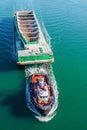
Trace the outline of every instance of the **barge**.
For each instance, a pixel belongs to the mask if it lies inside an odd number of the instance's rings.
[[[17,55],[18,53],[17,63],[20,65],[37,64],[40,63],[49,63],[54,62],[53,52],[52,51],[49,45],[46,41],[41,29],[38,21],[34,12],[32,11],[19,11],[15,13],[15,24],[16,30],[19,36],[21,41],[22,41],[23,48],[21,49],[17,48]]]

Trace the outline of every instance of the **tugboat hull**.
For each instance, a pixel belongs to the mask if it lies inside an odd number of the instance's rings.
[[[49,78],[45,75],[38,74],[39,77],[40,76],[41,76],[45,78],[46,78],[48,87],[46,86],[48,90],[44,90],[44,87],[43,90],[40,90],[40,86],[37,86],[39,87],[36,86],[38,84],[32,84],[34,83],[32,82],[33,76],[36,76],[38,75],[32,75],[32,76],[27,79],[27,89],[28,93],[30,96],[30,101],[33,107],[34,108],[30,110],[33,111],[36,115],[38,113],[43,116],[49,115],[48,114],[52,108],[54,104],[55,100],[51,86],[50,86],[47,78]],[[30,106],[29,105],[29,101],[28,104],[29,108]],[[36,87],[38,87],[36,88],[38,89],[34,88]],[[35,85],[34,87],[33,85]]]

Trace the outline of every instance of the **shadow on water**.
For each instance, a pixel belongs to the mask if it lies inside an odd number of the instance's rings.
[[[21,85],[23,86],[20,86],[19,90],[21,87],[21,90],[15,91],[14,89],[14,92],[12,92],[13,90],[9,93],[10,92],[7,92],[6,96],[4,92],[3,96],[4,94],[4,98],[1,102],[1,105],[8,106],[12,107],[11,108],[11,111],[12,115],[16,116],[17,117],[33,117],[31,112],[28,108],[26,102],[25,87],[25,82]],[[1,94],[0,94],[1,96],[3,95]]]
[[[17,61],[17,55],[15,45],[14,28],[14,18],[12,17],[0,17],[0,71],[8,71],[20,69],[24,69],[24,67],[18,67],[16,63]],[[8,106],[10,106],[12,111],[11,111],[14,116],[21,117],[28,117],[32,116],[32,114],[27,107],[26,103],[25,90],[25,82],[23,82],[22,86],[20,86],[15,92],[15,90],[0,92],[1,102],[0,100],[1,105]]]
[[[4,71],[13,70],[17,69],[18,67],[16,64],[17,59],[17,55],[15,45],[14,29],[14,17],[0,17],[0,71]]]

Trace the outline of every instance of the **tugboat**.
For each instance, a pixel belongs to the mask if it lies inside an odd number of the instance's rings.
[[[30,96],[31,100],[32,103],[35,108],[41,115],[46,116],[49,112],[54,104],[55,100],[54,93],[53,95],[53,90],[50,84],[49,83],[48,77],[47,75],[39,74],[40,73],[31,75],[30,79],[29,80],[29,86],[28,91],[30,92]]]

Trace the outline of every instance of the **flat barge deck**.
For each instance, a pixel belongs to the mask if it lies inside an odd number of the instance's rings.
[[[18,34],[23,45],[23,48],[22,49],[18,49],[17,47],[17,52],[18,56],[17,63],[20,65],[37,64],[40,63],[49,63],[54,62],[54,58],[53,53],[50,46],[47,42],[42,32],[41,28],[34,12],[32,11],[19,11],[15,13],[15,23],[16,31]]]

